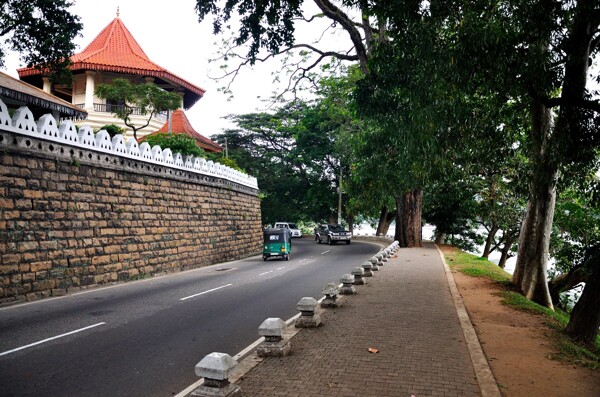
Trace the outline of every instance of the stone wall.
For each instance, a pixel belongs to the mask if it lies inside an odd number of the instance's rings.
[[[241,183],[235,178],[197,170],[171,166],[61,142],[32,134],[15,133],[13,129],[0,125],[0,304],[60,295],[81,289],[199,267],[245,257],[260,253],[262,241],[260,206],[255,182]]]

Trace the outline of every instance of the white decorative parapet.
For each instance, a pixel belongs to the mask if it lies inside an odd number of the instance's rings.
[[[24,135],[77,147],[163,166],[209,176],[217,177],[255,189],[258,189],[257,179],[248,175],[221,164],[190,156],[183,156],[179,153],[174,153],[169,149],[163,149],[159,146],[152,147],[146,142],[139,144],[132,137],[125,141],[123,135],[117,135],[111,139],[107,131],[102,130],[95,134],[90,126],[84,125],[78,129],[69,121],[65,121],[59,126],[51,114],[43,115],[36,123],[30,110],[24,106],[19,108],[11,119],[6,106],[0,98],[0,129]]]

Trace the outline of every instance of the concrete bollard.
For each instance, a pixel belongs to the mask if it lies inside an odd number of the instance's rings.
[[[338,296],[339,292],[340,292],[338,286],[334,283],[329,283],[323,288],[322,293],[326,296],[321,302],[321,307],[326,308],[336,308],[341,306],[341,300]]]
[[[230,397],[242,395],[240,387],[229,383],[229,377],[237,365],[237,363],[232,357],[225,353],[213,352],[202,359],[195,367],[195,372],[197,376],[204,378],[204,383],[194,390],[190,395],[194,397]]]
[[[375,256],[371,258],[370,257],[369,261],[371,264],[372,265],[371,270],[374,271],[378,271],[379,269],[379,261]]]
[[[354,277],[354,285],[363,285],[367,282],[366,281],[363,276],[364,274],[364,269],[361,267],[355,267],[352,271],[351,273]]]
[[[295,327],[300,328],[311,328],[318,327],[321,322],[321,318],[320,314],[316,314],[316,309],[318,305],[317,300],[311,297],[303,297],[297,304],[297,308],[301,313],[300,317],[297,318],[295,322]]]
[[[340,290],[340,294],[345,295],[352,295],[356,293],[356,290],[353,285],[354,283],[354,276],[350,274],[345,274],[340,278],[340,282],[343,284]]]
[[[362,269],[363,267],[364,271],[363,277],[371,277],[373,276],[372,267],[372,263],[369,261],[367,261],[362,264]]]
[[[283,335],[287,327],[286,323],[279,318],[267,318],[259,327],[259,335],[264,337],[265,341],[260,344],[257,349],[257,355],[260,357],[280,357],[288,355],[291,350],[291,345],[290,341],[283,338]]]

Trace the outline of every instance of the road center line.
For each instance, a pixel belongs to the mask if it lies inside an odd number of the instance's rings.
[[[99,323],[82,328],[49,338],[36,342],[23,346],[7,351],[0,353],[0,356],[3,356],[31,347],[51,341],[57,339],[77,333],[102,325],[106,324],[104,321]]]
[[[322,252],[321,255],[324,255],[330,252],[330,250],[329,250]]]
[[[280,267],[275,269],[276,271],[279,270],[285,269],[285,267]]]
[[[259,276],[265,275],[274,272],[272,271],[269,271],[261,273],[260,272]]]
[[[225,285],[218,287],[205,291],[192,295],[179,299],[182,301],[195,297],[209,293],[217,290],[231,286],[233,284],[229,284]]]

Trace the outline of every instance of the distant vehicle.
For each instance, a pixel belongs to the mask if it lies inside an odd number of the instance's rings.
[[[275,257],[280,257],[287,261],[288,261],[291,253],[291,238],[289,232],[289,230],[280,228],[269,228],[264,231],[263,260],[266,261],[270,258]]]
[[[352,234],[348,231],[344,229],[341,225],[337,224],[322,224],[315,228],[315,241],[320,244],[322,241],[326,241],[330,245],[335,244],[339,241],[345,241],[347,245],[351,243]]]
[[[285,229],[289,230],[290,236],[293,237],[297,237],[301,238],[302,237],[302,233],[300,229],[298,228],[296,224],[288,222],[277,222],[274,224],[274,228],[278,228]]]

